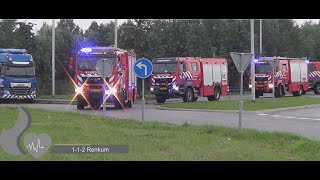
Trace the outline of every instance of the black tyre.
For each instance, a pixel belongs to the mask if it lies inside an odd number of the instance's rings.
[[[165,103],[165,102],[167,98],[165,97],[156,97],[156,99],[157,103],[161,104]]]
[[[320,94],[320,83],[317,83],[314,87],[314,93],[316,94]]]
[[[198,97],[194,97],[193,100],[193,102],[196,102],[198,99]]]
[[[85,106],[81,103],[78,103],[77,106],[78,111],[79,110],[83,110]]]
[[[183,101],[186,102],[192,102],[193,98],[194,98],[194,93],[192,89],[191,88],[187,88],[183,97]]]
[[[124,108],[123,105],[124,104],[122,104],[117,100],[115,100],[114,103],[114,108],[119,110]]]
[[[260,97],[259,94],[255,93],[255,98],[259,98]]]
[[[214,101],[215,100],[213,95],[211,96],[209,96],[207,97],[208,101]]]
[[[221,91],[219,87],[215,87],[214,90],[214,95],[213,96],[214,100],[219,100],[221,96]]]
[[[303,88],[304,87],[300,86],[298,92],[293,92],[293,95],[296,96],[301,96],[303,93]]]
[[[285,90],[284,86],[280,86],[282,87],[282,96],[285,96]]]
[[[130,99],[126,104],[127,109],[128,108],[132,108],[132,101]]]
[[[281,85],[279,85],[279,86],[275,88],[275,97],[281,97],[283,93],[282,92],[283,89]]]

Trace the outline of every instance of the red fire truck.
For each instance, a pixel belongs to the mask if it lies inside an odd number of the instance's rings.
[[[128,51],[112,47],[89,47],[85,48],[82,48],[77,54],[75,58],[71,57],[69,64],[69,72],[74,76],[75,90],[77,94],[77,109],[83,109],[88,105],[95,109],[99,109],[103,101],[103,96],[106,95],[106,102],[113,103],[116,109],[121,109],[126,107],[131,108],[137,94],[137,79],[133,70],[133,66],[136,60],[136,54],[132,51],[128,52]],[[104,78],[97,73],[96,68],[96,64],[101,60],[107,60],[109,65],[106,69],[108,70],[108,76]]]
[[[313,90],[315,94],[320,94],[320,62],[308,62],[308,70],[309,86],[309,90]]]
[[[219,100],[221,94],[223,95],[227,94],[229,90],[228,81],[228,67],[227,60],[223,58],[211,58],[189,57],[173,57],[171,58],[159,58],[153,59],[153,72],[151,76],[151,92],[155,94],[156,100],[159,103],[165,103],[165,101],[171,97],[178,96],[182,97],[183,101],[186,102],[197,101],[199,96],[207,97],[208,101]]]
[[[262,57],[255,62],[255,82],[256,80],[255,89],[255,97],[258,98],[265,93],[272,93],[273,87],[274,85],[275,93],[275,97],[279,97],[284,96],[286,92],[291,93],[295,96],[300,96],[305,94],[309,87],[308,80],[308,69],[307,64],[305,60],[296,58],[276,57]],[[269,63],[269,61],[278,61],[279,63],[275,69],[274,73],[272,73],[272,68]],[[249,89],[253,88],[252,87],[251,80],[250,76],[249,83]],[[274,83],[272,81],[274,75]]]

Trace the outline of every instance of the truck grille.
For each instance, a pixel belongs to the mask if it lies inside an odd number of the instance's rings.
[[[268,81],[268,77],[255,77],[255,81],[258,82],[264,81]]]
[[[155,83],[160,83],[158,84],[163,83],[171,83],[172,82],[172,78],[158,78],[160,79],[155,79]]]
[[[13,87],[12,90],[14,95],[24,96],[28,94],[29,92],[29,88],[27,87]]]

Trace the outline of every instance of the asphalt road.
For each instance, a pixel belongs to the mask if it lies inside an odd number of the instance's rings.
[[[245,128],[267,131],[273,131],[290,132],[311,138],[320,140],[320,105],[317,107],[311,107],[302,109],[275,111],[265,112],[261,113],[257,112],[244,112],[243,117],[242,127]],[[239,124],[239,114],[234,112],[224,112],[184,111],[162,110],[158,109],[160,105],[154,104],[146,104],[145,117],[145,121],[155,121],[179,124],[187,123],[197,125],[206,125],[211,124],[237,128]],[[9,107],[24,106],[32,108],[76,112],[90,114],[103,115],[102,109],[98,111],[89,109],[81,110],[77,110],[75,105],[53,104],[0,104],[0,107]],[[115,110],[112,106],[108,106],[107,111],[103,113],[106,116],[124,119],[133,119],[141,121],[141,104],[134,104],[133,109]],[[170,99],[169,102],[181,102],[181,99]],[[320,97],[308,92],[308,95],[316,98]],[[220,100],[228,100],[228,97],[224,97]],[[199,98],[199,101],[203,101],[207,98]],[[245,95],[245,98],[250,98],[250,95]],[[233,96],[233,100],[238,98]]]

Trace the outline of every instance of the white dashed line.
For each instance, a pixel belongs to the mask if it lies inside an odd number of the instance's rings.
[[[263,116],[269,116],[277,118],[281,118],[294,119],[305,120],[309,120],[320,121],[320,119],[316,119],[303,117],[297,117],[287,116],[279,115],[265,114],[258,114],[256,115]]]
[[[256,114],[259,115],[264,116],[269,115],[271,114]]]

